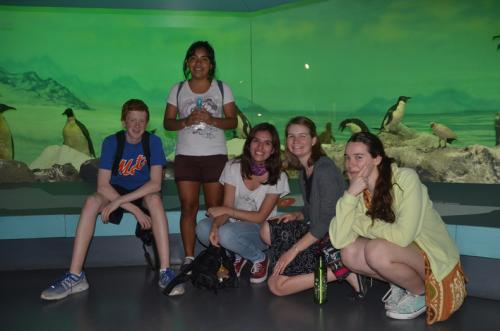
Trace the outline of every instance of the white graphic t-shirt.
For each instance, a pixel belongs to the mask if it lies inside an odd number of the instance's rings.
[[[196,129],[192,127],[187,127],[178,131],[176,150],[176,155],[206,156],[208,155],[227,154],[227,149],[226,142],[223,130],[207,124],[204,124],[202,128]],[[170,91],[167,102],[177,107],[179,114],[179,118],[186,118],[196,108],[198,98],[201,98],[202,108],[205,108],[214,117],[223,118],[224,116],[222,101],[222,96],[216,80],[212,80],[211,86],[205,93],[199,94],[193,93],[187,81],[184,82],[177,97],[179,83],[175,84]],[[233,102],[234,98],[231,89],[223,82],[224,96],[224,104]],[[176,104],[178,99],[179,105]]]
[[[220,177],[219,181],[222,185],[229,184],[235,187],[235,193],[234,208],[236,209],[250,211],[259,211],[267,193],[278,194],[281,198],[290,192],[287,175],[283,172],[280,175],[278,182],[274,185],[261,185],[253,190],[249,190],[245,184],[241,175],[241,164],[237,161],[230,160],[226,164],[224,169]],[[277,208],[275,207],[268,217],[271,218],[277,215]],[[234,219],[230,218],[230,221],[239,221]]]

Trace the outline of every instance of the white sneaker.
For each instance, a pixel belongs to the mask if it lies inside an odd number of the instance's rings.
[[[408,292],[407,291],[405,295],[393,309],[386,312],[386,316],[395,319],[405,320],[409,319],[413,319],[417,317],[426,311],[425,295],[414,295]]]
[[[382,298],[382,301],[386,310],[393,310],[400,300],[405,296],[406,292],[406,290],[396,285],[391,283],[389,289]]]
[[[194,257],[190,256],[186,256],[183,261],[183,262],[180,267],[180,271],[182,272],[186,267],[192,263],[193,263],[194,259]],[[192,272],[190,271],[186,273],[188,274],[186,275],[191,275]]]
[[[176,286],[175,286],[168,295],[171,296],[179,296],[184,294],[186,289],[185,286],[185,284],[180,284]]]
[[[58,280],[51,285],[41,293],[41,298],[45,300],[58,300],[66,297],[70,295],[84,291],[88,289],[89,285],[86,279],[85,273],[83,271],[78,275],[68,272],[67,272]]]

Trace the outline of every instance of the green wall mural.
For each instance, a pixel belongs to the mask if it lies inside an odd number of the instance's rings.
[[[132,97],[144,99],[151,108],[150,129],[157,129],[169,155],[175,148],[175,134],[163,131],[162,122],[166,97],[171,86],[182,78],[182,61],[187,47],[195,40],[209,40],[216,49],[218,76],[232,87],[237,103],[252,123],[267,121],[276,124],[281,134],[288,119],[296,115],[306,115],[315,120],[320,131],[331,121],[336,144],[324,148],[336,161],[341,162],[343,144],[351,133],[347,128],[341,132],[338,128],[342,121],[349,118],[361,119],[371,130],[378,132],[387,109],[401,96],[410,96],[400,128],[381,134],[402,163],[436,173],[429,179],[449,181],[483,182],[484,175],[446,177],[438,174],[444,172],[450,158],[467,159],[469,154],[479,155],[488,154],[490,172],[485,182],[500,182],[499,149],[496,145],[495,115],[500,126],[500,52],[497,48],[500,31],[500,3],[492,1],[359,1],[349,3],[334,0],[302,3],[248,14],[211,12],[181,12],[153,10],[81,9],[1,6],[0,39],[2,50],[0,54],[0,103],[17,108],[1,113],[13,134],[16,160],[31,164],[48,145],[62,145],[62,130],[67,118],[61,114],[70,106],[77,118],[88,127],[98,155],[103,137],[119,129],[120,104]],[[450,147],[438,149],[438,137],[432,136],[431,122],[447,126],[457,138]],[[423,165],[422,154],[443,164]],[[465,172],[472,171],[468,164],[464,164]],[[397,146],[404,147],[405,152],[398,152]]]

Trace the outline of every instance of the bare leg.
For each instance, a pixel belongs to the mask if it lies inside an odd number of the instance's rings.
[[[425,277],[425,273],[424,258],[419,248],[413,243],[406,247],[402,247],[385,240],[379,239],[372,240],[366,245],[365,250],[366,260],[369,266],[385,279],[392,283],[396,284],[414,294],[420,295],[425,292],[425,287],[424,283]]]
[[[203,183],[203,188],[205,201],[205,205],[206,209],[210,208],[211,207],[221,206],[223,203],[223,186],[218,182],[212,182],[208,183]]]
[[[70,268],[70,272],[77,274],[81,273],[90,242],[93,236],[97,215],[108,202],[108,200],[98,193],[94,193],[93,195],[87,197],[83,206],[76,232],[75,237]]]
[[[270,227],[268,222],[266,221],[261,224],[260,236],[263,242],[267,244],[269,246],[271,246],[271,240]]]
[[[200,183],[193,181],[177,181],[177,185],[181,207],[181,217],[180,221],[181,229],[181,237],[182,237],[185,256],[194,256],[194,252],[196,233],[195,235],[196,217],[199,206],[199,199]]]
[[[168,223],[161,198],[158,193],[154,193],[145,196],[143,200],[146,207],[149,211],[152,224],[152,230],[157,248],[160,261],[160,269],[164,269],[170,266],[169,257]]]
[[[354,243],[344,248],[341,253],[344,264],[349,268],[355,272],[373,277],[396,284],[406,289],[414,294],[420,294],[424,293],[424,282],[425,276],[423,255],[415,244],[411,244],[406,247],[401,247],[385,240],[379,239],[370,240],[365,238],[358,238]]]
[[[295,275],[297,276],[274,275],[270,276],[268,280],[268,286],[271,292],[275,295],[280,296],[284,296],[296,293],[312,288],[314,285],[314,273],[307,273],[309,274]],[[327,278],[328,282],[335,281],[336,279],[332,271],[329,268],[327,271]]]

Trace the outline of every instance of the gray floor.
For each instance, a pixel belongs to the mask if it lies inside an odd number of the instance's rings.
[[[0,324],[2,330],[237,330],[285,330],[289,331],[298,330],[445,330],[499,330],[500,310],[500,301],[468,297],[464,305],[450,320],[428,327],[423,316],[411,321],[397,321],[386,318],[380,299],[386,289],[386,284],[378,283],[370,291],[366,300],[360,303],[348,300],[349,288],[344,284],[334,284],[329,287],[328,303],[321,306],[312,303],[312,290],[282,298],[271,295],[264,284],[255,286],[248,283],[248,275],[243,275],[239,288],[221,290],[218,294],[193,288],[189,284],[188,291],[184,296],[172,298],[162,295],[156,284],[155,274],[144,267],[89,268],[87,274],[91,286],[89,290],[57,302],[45,302],[39,299],[40,291],[61,274],[62,270],[12,271],[0,271]]]

